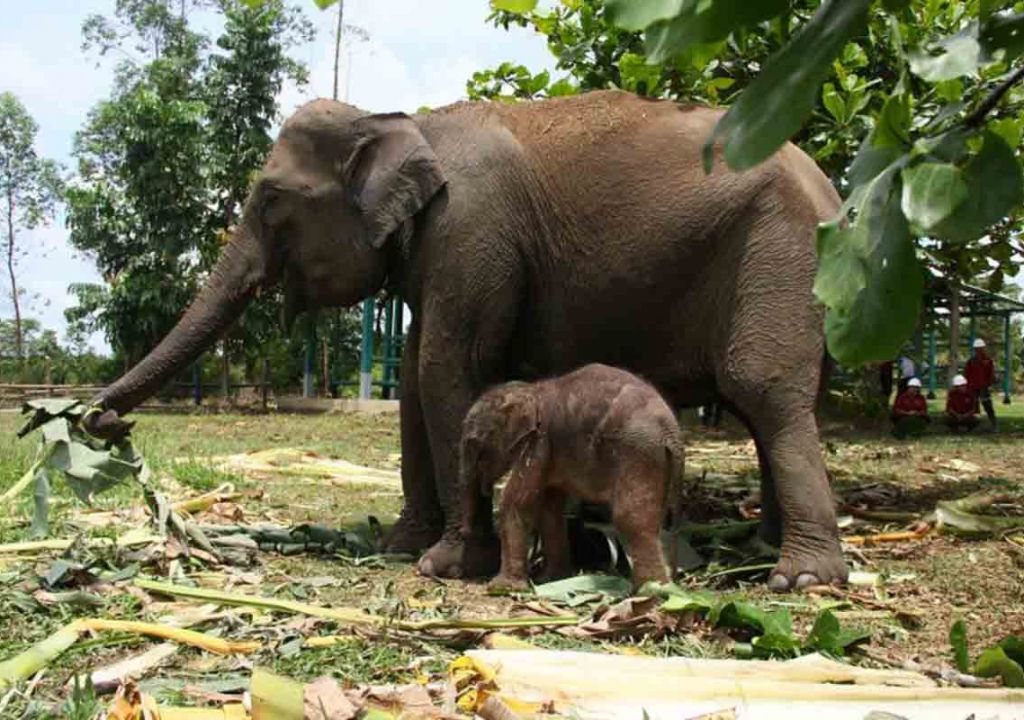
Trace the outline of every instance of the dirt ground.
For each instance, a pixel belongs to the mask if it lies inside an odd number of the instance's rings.
[[[798,632],[805,632],[822,602],[831,602],[841,623],[869,628],[873,638],[855,661],[874,665],[949,664],[948,630],[956,619],[965,619],[972,648],[981,649],[1009,634],[1024,635],[1024,534],[977,539],[935,533],[917,539],[845,548],[852,568],[877,575],[876,584],[827,593],[775,596],[763,590],[764,558],[745,571],[749,558],[716,551],[712,563],[679,580],[679,585],[708,588],[792,609]],[[352,524],[374,516],[385,524],[393,520],[402,500],[398,488],[347,486],[288,475],[255,477],[213,469],[206,457],[288,446],[379,468],[397,468],[399,448],[398,415],[143,415],[137,417],[136,443],[171,497],[209,491],[224,482],[263,494],[237,502],[244,522]],[[1017,514],[1024,498],[1024,420],[1016,416],[1019,402],[1005,412],[1000,433],[952,437],[933,430],[920,440],[896,441],[883,428],[823,421],[825,453],[845,536],[910,530],[940,502],[984,491],[1003,494],[1003,512]],[[442,616],[491,617],[509,614],[517,600],[487,595],[481,583],[420,579],[408,563],[262,554],[257,567],[189,572],[200,585],[244,587],[257,582],[265,594],[327,604],[346,605],[397,616],[414,611]],[[751,441],[727,419],[722,430],[705,430],[692,420],[685,428],[691,521],[741,520],[756,507],[757,461]],[[441,671],[460,646],[430,638],[390,641],[353,635],[349,641],[327,648],[297,652],[272,651],[259,661],[293,677],[310,678],[326,670],[351,682],[401,681]],[[46,573],[55,553],[14,561],[0,559],[0,661],[44,637],[71,618],[92,615],[133,619],[143,611],[138,597],[127,593],[106,600],[102,608],[60,604],[27,608],[17,589],[26,576]],[[531,638],[539,645],[590,649],[625,644],[651,654],[719,655],[730,652],[711,631],[660,638],[585,642],[545,631]],[[39,685],[38,695],[58,698],[68,678],[143,642],[136,637],[116,636],[75,646]],[[217,661],[190,651],[175,672],[211,686],[244,672],[250,661]],[[35,448],[31,440],[0,443],[0,490],[10,486],[30,464]],[[53,537],[73,535],[82,505],[59,483],[51,507]],[[26,540],[31,509],[30,492],[11,513],[0,515],[0,543]],[[142,501],[134,488],[117,488],[97,500],[101,510],[139,505]],[[0,413],[0,437],[11,438],[21,418]],[[314,632],[318,621],[295,625],[295,632]],[[259,626],[259,614],[248,619]]]

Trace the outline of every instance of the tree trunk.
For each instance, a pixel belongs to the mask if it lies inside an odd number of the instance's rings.
[[[7,265],[10,280],[12,300],[15,318],[15,348],[19,366],[23,364],[24,357],[23,344],[22,324],[14,264],[15,244],[14,221],[14,206],[13,187],[9,184],[7,188],[7,226],[8,232]]]
[[[343,30],[344,0],[338,0],[338,13],[335,40],[334,74],[333,79],[333,99],[337,100],[339,96],[339,72],[342,32]]]

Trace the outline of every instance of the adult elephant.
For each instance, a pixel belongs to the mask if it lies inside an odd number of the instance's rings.
[[[199,356],[231,325],[260,287],[284,280],[287,316],[321,307],[351,305],[389,285],[399,290],[413,312],[401,375],[401,426],[404,511],[386,541],[390,551],[421,552],[420,570],[439,575],[473,574],[494,564],[496,547],[489,511],[472,520],[469,537],[460,536],[457,449],[463,415],[485,387],[501,380],[561,373],[591,361],[620,366],[643,374],[679,408],[721,399],[749,426],[761,461],[765,536],[781,542],[781,557],[769,581],[775,590],[843,580],[846,575],[813,412],[824,353],[821,310],[812,297],[816,225],[836,215],[840,198],[810,158],[789,144],[756,169],[736,174],[719,163],[709,176],[702,169],[701,148],[721,114],[717,110],[642,99],[622,92],[596,92],[574,97],[522,104],[461,103],[423,115],[369,114],[339,102],[320,100],[305,105],[286,122],[232,236],[211,276],[180,322],[149,355],[95,399],[107,412],[90,417],[91,430],[110,436],[124,430],[122,416]]]

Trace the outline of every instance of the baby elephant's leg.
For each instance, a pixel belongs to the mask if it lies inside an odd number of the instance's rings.
[[[668,471],[665,462],[659,462],[625,450],[619,457],[612,505],[613,525],[622,537],[633,564],[633,584],[638,587],[649,581],[666,582],[670,579],[669,570],[664,556],[660,533],[665,511]]]
[[[545,492],[540,513],[540,531],[545,562],[544,569],[540,579],[545,582],[560,579],[568,576],[572,573],[567,522],[564,514],[566,497],[560,490],[549,490]]]
[[[499,575],[489,583],[490,587],[512,589],[527,587],[529,578],[528,565],[528,557],[533,534],[536,527],[538,514],[540,510],[538,500],[539,493],[531,492],[524,493],[515,478],[511,478],[502,494],[500,524],[501,556],[501,569]]]

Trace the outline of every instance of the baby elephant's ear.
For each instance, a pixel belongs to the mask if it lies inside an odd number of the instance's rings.
[[[518,444],[539,430],[540,424],[539,406],[534,396],[526,394],[522,394],[506,402],[506,424],[514,438],[513,444]]]

